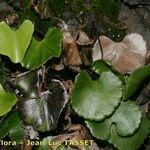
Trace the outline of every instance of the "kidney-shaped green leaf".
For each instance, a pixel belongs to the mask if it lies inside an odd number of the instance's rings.
[[[24,65],[25,67],[33,70],[39,67],[43,64],[49,59],[52,57],[57,57],[59,56],[61,52],[61,48],[62,34],[60,30],[56,28],[50,28],[46,34],[43,40],[39,42],[34,38],[33,38],[30,46],[29,47],[22,63],[23,67]]]
[[[139,128],[132,136],[126,137],[122,137],[117,134],[117,129],[116,129],[114,124],[112,127],[111,136],[109,140],[109,142],[113,144],[114,146],[120,150],[135,150],[139,148],[141,146],[145,139],[148,135],[150,132],[150,121],[148,119],[144,118],[142,118],[142,120],[141,124]]]
[[[10,111],[12,107],[16,104],[17,100],[17,98],[15,94],[11,93],[9,93],[5,92],[5,91],[1,85],[0,86],[0,116],[1,116],[5,114]]]
[[[125,93],[124,95],[124,99],[126,100],[131,96],[133,96],[131,95],[135,93],[134,92],[138,89],[141,84],[146,78],[150,76],[150,64],[143,67],[138,69],[131,74],[127,80],[126,85]]]
[[[133,101],[129,101],[125,102],[122,102],[116,110],[114,114],[109,118],[104,120],[105,121],[98,122],[86,121],[86,123],[92,134],[99,139],[104,140],[108,140],[111,134],[111,126],[114,122],[116,124],[117,128],[117,133],[122,136],[128,136],[134,133],[137,128],[139,127],[141,120],[142,115],[140,110],[137,104]]]
[[[88,74],[86,72],[82,71],[76,78],[74,86],[71,97],[71,101],[73,108],[75,111],[77,113],[87,119],[94,120],[101,120],[108,116],[112,114],[115,109],[118,105],[121,99],[122,95],[122,82],[118,79],[117,75],[116,77],[112,72],[103,72],[100,77],[97,81],[92,81]]]
[[[25,20],[22,24],[19,29],[15,31],[10,28],[5,22],[0,22],[0,54],[8,56],[11,60],[12,62],[17,63],[22,61],[24,57],[24,55],[30,43],[34,29],[34,27],[31,21],[27,20]]]
[[[0,139],[1,139],[8,135],[10,132],[12,130],[19,126],[21,123],[21,121],[18,115],[18,112],[14,112],[8,116],[9,117],[4,120],[0,122]]]

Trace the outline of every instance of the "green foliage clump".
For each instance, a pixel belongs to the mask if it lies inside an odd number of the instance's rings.
[[[104,14],[104,15],[108,16],[111,20],[115,22],[117,19],[119,15],[120,7],[120,0],[106,0],[108,1],[104,0],[94,0],[93,4],[94,2],[95,11],[98,13]]]
[[[40,42],[36,40],[33,36],[34,28],[34,26],[31,21],[27,20],[25,20],[22,24],[19,29],[14,31],[14,30],[9,27],[5,22],[1,22],[0,25],[0,39],[1,37],[0,46],[0,54],[8,56],[11,60],[12,62],[16,63],[20,63],[24,66],[28,68],[33,70],[38,68],[43,64],[49,59],[54,56],[57,57],[60,55],[61,51],[61,45],[62,35],[60,30],[56,28],[50,28],[45,36],[45,38]]]
[[[127,77],[121,75],[110,66],[101,61],[97,61],[93,63],[93,70],[101,76],[96,81],[91,80],[88,74],[84,72],[80,72],[76,78],[74,86],[71,97],[71,101],[73,108],[78,115],[84,117],[87,126],[90,130],[93,136],[101,140],[107,140],[111,143],[117,148],[121,150],[128,150],[130,146],[130,150],[134,150],[140,147],[144,140],[150,132],[150,124],[149,120],[144,117],[138,105],[134,101],[129,99],[136,91],[141,84],[150,74],[150,65],[147,65],[137,70]]]

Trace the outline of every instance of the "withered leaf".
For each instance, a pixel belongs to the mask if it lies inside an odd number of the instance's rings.
[[[67,132],[66,134],[62,134],[55,136],[50,136],[44,139],[43,138],[43,142],[45,142],[45,144],[44,146],[39,146],[38,150],[42,150],[42,148],[52,150],[50,149],[54,150],[58,150],[60,146],[64,144],[66,146],[63,148],[68,147],[66,148],[67,150],[70,146],[78,149],[85,150],[99,150],[97,144],[92,140],[88,140],[91,138],[87,138],[86,135],[88,131],[85,131],[85,127],[79,124],[74,124],[70,126],[66,132]],[[91,142],[90,146],[86,146],[83,144],[79,144],[71,145],[71,144],[79,142],[81,140],[83,143],[85,139],[86,140],[91,141]],[[46,143],[49,143],[47,142],[55,143],[50,146],[47,144]]]
[[[63,31],[63,46],[64,52],[63,61],[65,65],[73,69],[73,70],[76,69],[74,70],[79,70],[79,68],[82,63],[79,51],[78,52],[78,48],[75,42],[75,39],[74,39],[69,31]]]
[[[95,41],[90,39],[89,38],[85,32],[80,30],[79,32],[78,30],[78,34],[79,38],[77,39],[76,43],[80,45],[89,45],[93,43]]]
[[[109,38],[104,36],[100,36],[99,39],[100,40],[97,40],[92,50],[92,55],[93,61],[95,61],[101,59],[109,61],[111,61],[111,62],[115,69],[117,69],[120,73],[124,74],[127,73],[131,73],[137,69],[145,65],[146,61],[146,51],[147,53],[146,43],[143,38],[142,36],[137,33],[133,33],[129,35],[128,35],[124,38],[122,42],[115,42],[113,41]],[[100,46],[101,43],[101,48]]]
[[[31,3],[36,12],[40,14],[41,18],[41,19],[45,19],[49,18],[53,16],[53,14],[50,8],[50,1],[48,0],[31,0]]]

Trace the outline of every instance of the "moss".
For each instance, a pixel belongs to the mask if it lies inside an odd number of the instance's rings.
[[[94,0],[94,7],[95,11],[97,14],[100,13],[106,16],[112,21],[116,23],[117,22],[120,9],[120,1],[118,0]]]
[[[28,19],[32,21],[33,22],[34,22],[36,17],[36,13],[32,10],[31,5],[31,4],[30,0],[24,0],[23,2],[22,9],[20,10],[15,10],[18,12],[19,18],[21,22],[26,19]]]
[[[122,41],[125,36],[127,33],[126,34],[126,29],[119,29],[115,27],[111,26],[108,28],[107,35],[107,36],[114,40],[114,41],[118,42]]]

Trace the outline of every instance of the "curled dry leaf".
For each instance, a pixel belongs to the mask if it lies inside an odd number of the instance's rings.
[[[71,92],[73,87],[73,83],[72,80],[68,80],[66,81],[62,81],[62,85],[63,84],[65,88],[69,95]]]
[[[79,133],[77,134],[73,137],[70,139],[75,141],[76,140],[89,139],[90,137],[89,133],[86,127],[82,125],[78,124],[72,124],[67,127],[67,131],[72,133],[73,132]]]
[[[66,140],[67,140],[72,136],[75,134],[73,133],[69,134],[63,134],[56,136],[51,136],[44,138],[42,142],[45,144],[39,146],[38,149],[39,150],[46,150],[44,149],[49,150],[57,150],[60,145],[61,144]],[[49,145],[49,143],[57,143],[55,144]]]
[[[62,29],[63,37],[63,52],[62,59],[61,59],[59,64],[56,65],[56,64],[52,66],[52,68],[58,71],[64,69],[64,66],[68,66],[71,69],[75,71],[79,71],[80,70],[80,66],[82,63],[81,56],[77,46],[77,44],[80,45],[89,45],[93,43],[95,41],[90,39],[89,38],[83,30],[79,29],[79,26],[75,24],[75,26],[71,24],[66,24],[62,19],[56,18],[53,21],[55,25]],[[73,22],[75,21],[73,20],[72,20]]]
[[[14,26],[13,25],[18,23],[19,22],[19,18],[18,15],[14,14],[10,16],[9,16],[5,19],[7,24],[10,26]]]
[[[58,64],[57,63],[52,65],[51,68],[57,71],[63,70],[65,68],[63,62],[61,57]]]
[[[78,50],[78,48],[75,42],[75,39],[74,39],[69,31],[65,30],[64,32],[63,30],[63,43],[64,55],[63,60],[64,64],[74,70],[77,70],[78,72],[79,68],[79,67],[82,63],[80,56],[80,54]]]
[[[43,0],[42,1],[40,0],[31,0],[31,4],[37,13],[39,13],[41,17],[41,19],[46,19],[52,17],[53,15],[52,11],[51,11],[49,6],[50,4],[50,2],[46,0],[47,1]]]
[[[69,31],[65,30],[64,29],[62,36],[63,34],[63,53],[60,61],[59,64],[56,64],[52,65],[52,69],[54,69],[58,71],[62,70],[66,66],[75,71],[79,71],[80,70],[80,66],[82,63],[79,51],[75,41],[75,39],[71,34]]]
[[[70,137],[70,142],[74,142],[82,140],[86,140],[89,139],[87,140],[91,139],[90,135],[86,127],[82,125],[78,124],[72,124],[68,127],[68,131],[71,132],[75,133],[74,136]],[[80,150],[86,150],[86,146],[81,144],[76,146],[74,147],[76,147]],[[91,145],[89,142],[90,147],[91,146],[93,145],[93,140],[89,140],[91,141]]]
[[[19,18],[14,9],[12,8],[14,7],[9,6],[11,5],[7,3],[10,3],[5,0],[0,0],[0,21],[4,21],[10,26],[11,26],[18,23],[19,22]]]
[[[90,39],[89,38],[85,32],[81,30],[79,30],[78,33],[78,38],[76,42],[77,44],[82,45],[89,45],[93,43],[95,41]]]
[[[68,25],[61,19],[54,17],[53,20],[53,24],[54,24],[60,28],[61,28],[62,32],[63,40],[63,53],[60,61],[59,64],[56,64],[52,66],[52,68],[58,71],[64,69],[65,65],[66,66],[73,70],[78,71],[80,70],[80,66],[82,63],[79,50],[78,49],[76,42],[76,36],[74,36],[72,35],[70,30],[68,29]]]
[[[115,42],[113,41],[109,38],[105,36],[101,36],[100,35],[99,40],[97,40],[92,50],[92,57],[93,61],[95,61],[101,59],[111,61],[112,64],[116,70],[123,74],[127,73],[131,73],[135,70],[145,65],[146,61],[146,54],[147,52],[146,43],[144,40],[142,36],[137,33],[133,33],[129,35],[128,35],[124,38],[122,42]]]
[[[45,150],[46,148],[52,150],[50,149],[54,150],[58,150],[58,147],[62,144],[64,144],[67,148],[71,146],[72,147],[74,147],[80,150],[87,150],[85,145],[81,144],[78,144],[76,143],[82,140],[83,143],[84,140],[88,140],[89,143],[90,142],[92,143],[88,145],[92,146],[87,149],[91,148],[91,150],[99,150],[97,144],[92,141],[94,140],[90,140],[87,139],[92,139],[88,137],[89,134],[86,128],[83,126],[79,124],[71,124],[73,125],[69,126],[66,134],[62,134],[57,136],[49,137],[48,137],[42,140],[46,143],[49,142],[54,143],[60,143],[58,144],[54,144],[50,146],[48,145],[50,147],[45,147]],[[40,146],[38,150],[42,150],[43,147],[44,149],[44,146]],[[96,148],[98,149],[94,149],[94,147]],[[46,145],[48,144],[44,144]]]
[[[32,150],[33,146],[28,144],[28,141],[26,140],[24,140],[22,146],[21,144],[21,149],[26,150]]]

